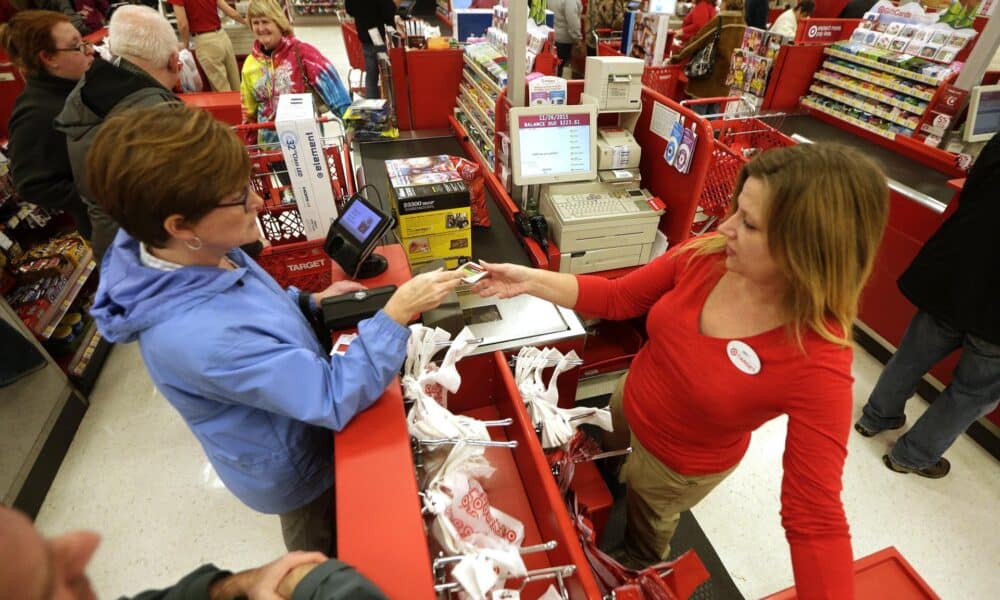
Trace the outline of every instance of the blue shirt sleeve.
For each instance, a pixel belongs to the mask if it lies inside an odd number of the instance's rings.
[[[211,365],[204,372],[204,394],[214,400],[230,404],[239,403],[282,415],[314,425],[338,431],[344,428],[354,416],[372,405],[398,373],[405,357],[409,329],[395,322],[380,310],[375,316],[359,323],[358,336],[343,356],[325,357],[309,348],[284,342],[272,336],[259,334],[241,336],[241,342],[219,356],[217,364]]]

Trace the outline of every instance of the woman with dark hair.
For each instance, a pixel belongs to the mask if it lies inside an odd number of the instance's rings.
[[[163,104],[155,108],[132,109],[108,119],[100,129],[87,158],[88,188],[121,228],[105,257],[92,314],[104,338],[117,342],[138,341],[144,362],[156,387],[184,418],[225,486],[252,510],[279,515],[288,550],[318,550],[334,556],[332,430],[340,430],[378,399],[403,365],[411,316],[435,307],[457,286],[462,274],[456,271],[426,273],[403,283],[376,315],[358,324],[358,335],[344,355],[329,356],[324,350],[310,324],[323,297],[364,289],[355,281],[338,282],[318,293],[282,288],[239,247],[259,238],[256,214],[264,202],[247,183],[252,167],[244,145],[231,129],[206,112]]]
[[[67,16],[53,11],[26,10],[16,13],[12,19],[0,28],[0,40],[11,59],[25,75],[26,86],[16,101],[9,123],[9,155],[14,186],[21,198],[45,208],[63,210],[72,216],[80,233],[89,239],[91,234],[91,224],[73,177],[65,135],[54,129],[53,120],[62,110],[67,97],[94,61],[93,47],[82,38]]]

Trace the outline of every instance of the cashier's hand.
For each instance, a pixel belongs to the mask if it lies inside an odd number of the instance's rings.
[[[216,581],[209,587],[209,597],[213,600],[228,600],[244,597],[254,600],[283,600],[290,597],[289,586],[283,581],[290,573],[298,576],[293,583],[297,584],[303,576],[301,567],[311,567],[328,560],[324,554],[317,552],[291,552],[268,564],[232,575]]]
[[[479,264],[485,268],[488,274],[471,288],[472,292],[484,297],[496,296],[501,299],[510,298],[528,292],[528,285],[533,269],[523,266],[503,263],[499,264],[490,263],[480,260]]]
[[[405,327],[414,315],[437,307],[460,282],[463,275],[460,271],[440,269],[416,276],[399,287],[389,300],[383,309],[389,317]]]
[[[312,294],[316,306],[320,306],[321,301],[326,298],[366,289],[366,286],[356,281],[348,280],[336,281],[323,291]]]

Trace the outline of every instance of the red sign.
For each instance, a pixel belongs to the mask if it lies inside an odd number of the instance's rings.
[[[923,135],[936,145],[950,127],[965,104],[966,99],[968,95],[968,91],[956,87],[950,84],[943,84],[933,98],[923,116],[916,132]]]
[[[838,19],[814,18],[803,21],[798,27],[795,40],[795,44],[817,44],[822,43],[827,44],[837,41],[848,39],[859,23],[861,19]]]

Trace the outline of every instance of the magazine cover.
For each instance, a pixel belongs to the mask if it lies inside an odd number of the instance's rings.
[[[388,176],[393,187],[398,187],[439,184],[454,181],[462,181],[461,177],[452,166],[449,156],[445,155],[417,157],[389,160],[385,161]]]

